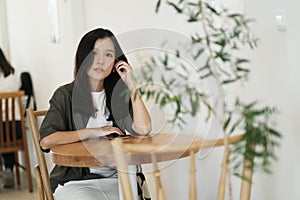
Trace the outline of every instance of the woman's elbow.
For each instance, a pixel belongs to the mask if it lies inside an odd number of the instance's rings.
[[[47,137],[46,137],[41,140],[40,141],[40,145],[43,150],[46,150],[51,148],[51,146]]]
[[[138,125],[133,124],[133,130],[141,135],[146,135],[150,134],[152,130],[152,126],[150,122],[148,125],[140,126],[136,126]]]

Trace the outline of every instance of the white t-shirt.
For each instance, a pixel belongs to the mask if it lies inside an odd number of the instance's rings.
[[[110,121],[107,121],[108,118],[110,113],[106,106],[106,97],[104,89],[103,91],[99,92],[92,92],[92,97],[96,112],[96,117],[94,118],[90,117],[90,118],[87,124],[86,128],[94,128],[106,126],[112,126],[114,122]],[[114,168],[106,167],[90,167],[90,172],[95,174],[99,174],[106,177],[111,177],[117,175],[116,171]]]
[[[11,92],[18,91],[20,87],[20,80],[19,75],[15,73],[10,75],[6,77],[4,77],[4,75],[0,70],[0,92]],[[16,114],[15,116],[18,121],[20,118],[19,112],[19,108],[17,102],[16,103],[15,107],[16,109]],[[4,103],[2,108],[3,112],[5,110]],[[3,120],[4,118],[4,112],[3,114]],[[11,120],[11,117],[8,118]]]
[[[107,121],[107,120],[109,116],[109,111],[106,106],[106,97],[104,89],[103,91],[99,92],[92,92],[91,95],[92,93],[93,102],[95,107],[96,113],[96,117],[94,118],[90,117],[90,118],[87,124],[87,128],[93,128],[105,126],[111,126],[113,125],[112,121]]]

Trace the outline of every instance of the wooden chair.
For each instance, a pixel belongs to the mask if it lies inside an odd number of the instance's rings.
[[[151,158],[153,166],[153,171],[156,188],[156,200],[164,200],[165,198],[164,190],[163,189],[160,178],[160,172],[157,165],[155,153],[159,147],[160,153],[165,151],[168,153],[181,154],[186,151],[190,157],[190,173],[189,196],[189,200],[196,200],[196,188],[195,165],[195,158],[194,154],[198,152],[202,145],[202,141],[196,140],[189,144],[173,144],[171,148],[161,148],[157,145],[145,144],[140,144],[138,143],[133,145],[131,144],[126,144],[122,139],[118,139],[118,138],[111,141],[113,150],[116,158],[119,180],[120,181],[123,193],[123,199],[125,200],[130,199],[134,199],[133,196],[132,190],[128,173],[128,166],[126,161],[131,154],[139,153],[140,154],[151,154]]]
[[[24,113],[24,109],[22,101],[22,97],[24,97],[24,91],[17,91],[13,92],[4,92],[0,93],[0,150],[0,154],[7,153],[15,153],[16,165],[16,170],[17,184],[20,185],[20,173],[19,166],[18,152],[24,152],[25,162],[25,170],[26,170],[29,192],[33,192],[33,187],[32,180],[30,163],[28,149],[26,130],[25,124]],[[21,127],[22,137],[17,137],[16,121],[21,121]],[[19,115],[20,119],[16,119]]]
[[[37,185],[38,189],[39,199],[41,200],[45,200],[45,194],[43,186],[42,177],[39,165],[37,164],[36,166],[35,164],[34,171],[36,178]]]
[[[160,178],[160,174],[155,157],[155,152],[159,147],[155,145],[148,145],[142,144],[128,145],[122,139],[118,139],[118,138],[111,141],[113,149],[116,159],[119,178],[123,192],[123,199],[133,199],[133,196],[127,168],[128,166],[126,160],[130,158],[130,154],[139,153],[152,154],[152,162],[154,170],[154,176],[156,192],[156,200],[164,200],[165,197],[163,189]],[[198,152],[201,149],[212,147],[219,147],[224,146],[225,142],[224,138],[213,140],[203,141],[205,142],[196,141],[188,146],[186,145],[175,145],[172,147],[174,152],[189,152],[190,158],[190,165],[189,174],[190,172],[189,199],[194,200],[197,198],[197,190],[195,172],[195,158],[194,154]],[[252,173],[246,165],[249,160],[245,161],[244,159],[243,179],[241,179],[240,200],[250,200]],[[219,183],[218,196],[218,200],[223,200],[225,197],[226,178],[222,177]],[[242,135],[237,135],[228,137],[228,144],[230,145],[234,144],[243,140],[244,134],[240,134]],[[221,171],[223,172],[226,170],[225,165],[222,165]],[[167,150],[170,152],[170,149]]]
[[[253,171],[249,168],[249,164],[253,162],[254,158],[255,157],[249,158],[244,157],[243,162],[243,166],[241,182],[240,193],[240,200],[250,200],[251,193],[252,181]],[[226,181],[227,177],[225,176],[227,168],[226,167],[225,163],[228,162],[229,156],[230,156],[230,152],[226,149],[225,149],[222,163],[221,172],[221,177],[219,181],[218,194],[218,200],[224,200],[225,198]],[[202,147],[202,148],[215,147],[224,147],[225,143],[226,143],[224,138],[219,138],[221,139],[213,140],[209,140],[204,143]],[[229,136],[227,141],[229,145],[232,145],[239,142],[245,142],[243,139],[245,134],[238,134],[240,135]],[[253,150],[256,148],[252,146]]]
[[[35,168],[35,173],[39,190],[39,195],[41,200],[45,200],[44,199],[45,196],[47,200],[54,200],[54,198],[50,185],[49,174],[48,170],[44,153],[41,149],[39,144],[40,136],[37,119],[37,117],[43,117],[47,112],[47,110],[41,110],[35,111],[31,108],[29,108],[26,110],[29,123],[34,144],[38,160],[38,164]]]

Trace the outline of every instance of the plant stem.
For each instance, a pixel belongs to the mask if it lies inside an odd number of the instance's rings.
[[[229,151],[228,135],[224,129],[222,130],[224,137],[224,152],[222,164],[222,171],[220,179],[219,187],[221,186],[218,191],[221,192],[222,199],[224,199],[225,187],[226,186],[222,183],[226,183],[226,178],[231,179],[230,174],[230,169],[228,165]],[[212,69],[213,77],[215,78],[218,83],[219,87],[219,91],[222,107],[222,113],[225,113],[226,109],[225,95],[224,91],[222,87],[223,84],[221,76],[218,70],[218,65],[214,57],[213,49],[212,48],[209,42],[207,42],[207,45],[209,56],[212,62],[211,69]],[[209,38],[209,36],[206,24],[206,18],[204,10],[204,5],[203,0],[200,0],[200,9],[202,9],[201,13],[202,17],[201,19],[202,21],[202,27],[206,38]],[[220,119],[218,115],[216,113],[217,120],[220,124],[222,128],[223,127],[224,119]],[[231,182],[230,180],[228,181],[230,190],[229,191],[229,195],[231,200],[232,200]]]

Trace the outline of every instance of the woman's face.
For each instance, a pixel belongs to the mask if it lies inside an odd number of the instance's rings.
[[[99,39],[95,41],[93,53],[94,53],[94,58],[93,63],[91,67],[88,71],[88,75],[90,78],[98,81],[103,80],[111,73],[113,66],[114,68],[115,54],[115,48],[113,43],[111,39],[109,38],[102,38],[104,39]]]

